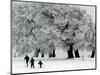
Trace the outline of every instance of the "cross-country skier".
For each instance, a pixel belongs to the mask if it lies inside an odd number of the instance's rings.
[[[31,69],[33,67],[34,69],[34,60],[32,56],[30,61],[31,65]]]
[[[29,57],[27,54],[24,58],[24,59],[26,62],[27,67],[28,67],[28,63],[30,58]]]
[[[40,60],[38,64],[40,65],[40,68],[42,68],[43,62]]]

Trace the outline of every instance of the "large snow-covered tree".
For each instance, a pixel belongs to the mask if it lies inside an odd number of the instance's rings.
[[[34,56],[38,57],[39,53],[40,53],[42,58],[46,54],[50,55],[48,56],[50,57],[54,57],[56,56],[55,51],[56,50],[60,51],[56,48],[60,48],[64,51],[67,51],[68,55],[68,58],[74,58],[73,52],[75,53],[75,57],[80,57],[79,52],[79,50],[83,50],[84,49],[93,51],[91,57],[94,57],[95,47],[95,25],[92,20],[90,16],[86,13],[86,11],[81,9],[81,8],[73,6],[73,5],[55,4],[40,3],[22,2],[13,2],[12,5],[12,49],[14,53],[16,55],[15,53],[18,53],[18,55],[22,55],[26,53],[29,53],[34,52]]]

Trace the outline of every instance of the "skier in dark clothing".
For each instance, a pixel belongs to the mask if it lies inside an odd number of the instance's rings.
[[[42,68],[43,63],[42,63],[41,59],[38,64],[40,65],[40,68]]]
[[[25,61],[26,59],[27,68],[28,66],[29,59],[30,59],[28,55],[26,55],[24,59]]]
[[[32,56],[30,61],[31,65],[31,69],[33,67],[34,69],[34,60]]]

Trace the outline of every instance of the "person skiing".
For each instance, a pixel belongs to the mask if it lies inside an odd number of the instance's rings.
[[[30,58],[29,57],[27,54],[24,58],[24,59],[26,62],[27,67],[28,67],[28,63]]]
[[[31,65],[31,69],[33,67],[34,69],[34,60],[32,56],[30,61]]]
[[[42,63],[41,59],[38,64],[40,65],[40,68],[42,68],[43,63]]]

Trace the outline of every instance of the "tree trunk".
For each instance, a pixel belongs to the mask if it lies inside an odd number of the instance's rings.
[[[41,57],[44,57],[44,53],[43,51]]]
[[[49,58],[53,56],[52,52],[50,50],[49,54]]]
[[[40,49],[36,49],[35,54],[34,52],[34,57],[38,57],[40,52]]]
[[[91,56],[91,58],[94,58],[95,52],[93,49]]]
[[[56,56],[55,51],[54,49],[53,52],[52,56],[55,57]]]
[[[70,50],[66,51],[68,52],[68,58],[74,58],[73,51],[73,45],[70,45]]]
[[[76,58],[80,58],[79,52],[78,49],[75,51],[74,50],[75,56]]]

